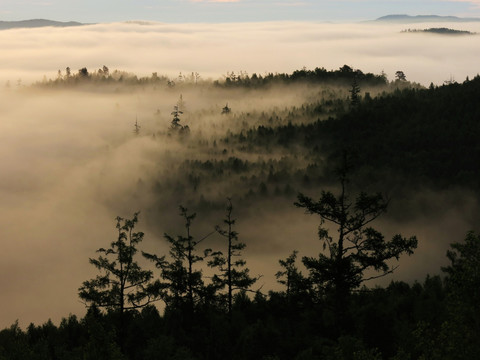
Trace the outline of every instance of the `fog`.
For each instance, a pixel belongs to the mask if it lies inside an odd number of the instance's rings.
[[[141,211],[139,229],[147,234],[142,249],[161,254],[168,252],[162,233],[178,234],[184,228],[178,215],[178,205],[188,203],[188,193],[182,196],[168,188],[168,184],[175,180],[171,167],[189,158],[209,159],[209,155],[198,151],[193,141],[188,145],[167,136],[166,131],[170,125],[172,108],[179,98],[178,90],[128,89],[123,93],[85,89],[49,90],[28,87],[1,89],[0,118],[0,161],[2,165],[2,176],[0,180],[0,236],[3,244],[0,265],[2,273],[0,303],[1,326],[6,326],[18,319],[23,326],[31,322],[41,323],[51,317],[55,321],[71,313],[83,314],[85,307],[78,301],[77,290],[82,282],[95,275],[95,269],[88,262],[88,257],[95,257],[95,250],[106,246],[116,238],[115,216],[130,218],[135,211]],[[195,135],[209,131],[207,120],[217,125],[217,131],[223,135],[230,129],[235,130],[235,124],[220,124],[226,120],[218,115],[226,100],[240,112],[244,109],[262,111],[277,107],[303,104],[305,90],[293,96],[276,92],[263,93],[261,100],[256,93],[246,96],[242,90],[229,92],[228,98],[220,95],[218,90],[206,88],[201,90],[182,89],[184,115],[182,123],[189,125]],[[224,211],[211,214],[199,213],[194,227],[196,235],[202,236],[212,231],[214,226],[221,223]],[[221,184],[212,184],[217,197],[226,198],[229,189],[221,190]],[[156,183],[166,184],[163,193],[151,191]],[[135,119],[141,125],[141,131],[138,137],[133,132]],[[260,274],[265,270],[263,265],[251,270]],[[209,247],[219,241],[212,238]],[[248,222],[246,218],[242,226],[247,228]],[[253,245],[250,255],[258,248]],[[207,115],[201,116],[201,110],[205,110]]]
[[[83,67],[94,70],[105,64],[111,68],[133,72],[141,76],[149,75],[153,72],[175,77],[180,72],[198,72],[204,79],[211,78],[217,79],[229,71],[245,71],[249,73],[280,72],[291,72],[304,66],[308,68],[323,67],[327,69],[336,69],[346,64],[366,72],[380,73],[383,69],[391,81],[396,71],[403,70],[409,80],[428,85],[432,82],[438,85],[454,77],[458,82],[478,74],[477,60],[480,53],[477,43],[479,36],[439,36],[434,34],[400,33],[407,28],[422,29],[436,27],[447,27],[475,32],[480,32],[480,23],[400,24],[329,24],[301,22],[290,22],[215,24],[168,24],[145,22],[129,22],[66,28],[46,28],[5,30],[0,32],[0,49],[2,56],[0,67],[0,81],[16,83],[20,79],[25,83],[39,80],[45,75],[50,78],[55,77],[58,69],[64,70],[68,66],[74,71]]]
[[[480,50],[470,44],[477,37],[445,38],[416,34],[398,34],[402,27],[391,26],[274,23],[270,24],[189,25],[135,24],[96,25],[79,28],[0,31],[0,43],[3,59],[0,65],[0,77],[12,85],[0,89],[0,162],[3,166],[0,181],[0,238],[3,244],[0,259],[0,327],[8,326],[18,319],[22,326],[51,319],[56,322],[70,313],[84,315],[85,307],[78,299],[77,290],[81,283],[97,274],[87,259],[96,256],[95,251],[116,239],[115,216],[131,217],[135,211],[141,211],[138,229],[146,234],[142,249],[161,254],[168,252],[162,233],[177,234],[183,230],[177,205],[190,203],[190,196],[199,196],[190,189],[177,188],[176,175],[185,159],[207,160],[218,156],[226,145],[213,150],[212,141],[248,126],[262,124],[261,112],[278,113],[311,101],[313,94],[321,94],[323,89],[306,87],[260,90],[224,90],[209,86],[169,88],[143,87],[49,89],[25,86],[29,82],[41,81],[42,77],[55,78],[57,69],[87,67],[93,70],[103,65],[147,75],[155,71],[175,77],[181,72],[199,71],[203,79],[220,77],[225,71],[270,72],[288,72],[303,66],[337,68],[346,63],[366,71],[393,73],[402,68],[410,81],[441,83],[452,75],[459,79],[477,74],[474,64]],[[426,273],[439,273],[449,243],[463,239],[465,232],[473,228],[479,205],[472,194],[460,189],[440,193],[421,188],[417,195],[408,199],[393,197],[388,216],[378,224],[388,237],[400,232],[405,236],[417,235],[420,241],[417,253],[403,261],[395,274],[382,281],[423,279]],[[297,248],[300,256],[317,254],[321,247],[316,238],[318,219],[294,208],[295,194],[279,200],[260,199],[250,208],[235,207],[240,239],[247,243],[245,257],[252,274],[263,274],[258,284],[264,292],[276,287],[274,275],[279,269],[278,262]],[[214,226],[221,223],[224,213],[221,209],[205,211],[190,208],[198,213],[192,230],[199,238],[212,231]],[[191,127],[190,140],[180,140],[168,135],[172,109],[182,95],[183,103],[182,123]],[[201,185],[206,198],[224,199],[242,179],[224,179]],[[280,158],[287,155],[273,148],[269,154],[234,154],[252,158]],[[219,116],[220,111],[227,101],[233,110],[233,118]],[[210,247],[220,246],[218,237],[210,236],[206,242]],[[141,125],[140,135],[133,134],[135,120]],[[197,144],[198,139],[209,142],[208,146]],[[300,157],[295,166],[304,166]],[[426,53],[425,41],[432,48]],[[319,190],[307,194],[317,197]]]

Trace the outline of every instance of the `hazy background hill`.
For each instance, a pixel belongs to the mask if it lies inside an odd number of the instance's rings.
[[[479,22],[480,18],[464,18],[453,16],[424,15],[417,15],[413,16],[404,14],[393,14],[391,15],[387,15],[376,19],[375,22],[405,23],[414,23],[437,22]]]
[[[79,26],[86,25],[79,22],[72,21],[66,22],[55,21],[43,19],[29,19],[31,20],[11,21],[0,21],[0,30],[10,29],[17,28],[31,28],[46,27],[50,26],[55,27],[66,27]]]

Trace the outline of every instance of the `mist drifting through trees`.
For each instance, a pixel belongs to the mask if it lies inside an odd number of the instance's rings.
[[[446,297],[456,300],[464,288],[443,288],[440,279],[425,276],[441,274],[441,267],[462,280],[471,265],[445,253],[453,242],[461,242],[469,230],[478,230],[478,135],[478,56],[469,44],[472,38],[428,38],[429,50],[423,50],[428,35],[415,34],[415,39],[395,41],[408,34],[394,34],[390,26],[309,24],[277,23],[257,25],[241,34],[239,24],[221,25],[224,34],[208,25],[196,25],[194,29],[179,25],[129,23],[87,26],[77,29],[8,30],[0,32],[5,58],[0,101],[0,159],[3,168],[0,180],[0,235],[4,241],[0,270],[9,276],[0,277],[0,326],[41,324],[50,319],[56,323],[69,314],[85,315],[85,305],[78,297],[78,287],[85,284],[83,300],[90,304],[98,299],[93,280],[99,273],[87,260],[95,258],[95,251],[108,255],[108,246],[119,236],[113,222],[134,216],[135,231],[141,231],[141,251],[156,256],[138,259],[138,267],[150,269],[159,282],[158,270],[170,281],[166,289],[158,283],[154,297],[160,313],[173,302],[172,320],[178,315],[172,290],[174,262],[163,262],[177,240],[178,259],[198,245],[198,254],[186,256],[204,280],[191,268],[186,287],[176,298],[188,298],[189,313],[213,314],[212,328],[261,311],[271,315],[277,305],[311,318],[329,294],[311,292],[316,257],[325,250],[319,240],[319,217],[309,216],[293,205],[301,192],[315,200],[340,189],[334,170],[341,152],[348,151],[355,165],[348,179],[353,194],[383,192],[389,210],[375,222],[374,242],[381,238],[399,240],[398,233],[412,238],[402,251],[410,255],[378,265],[388,276],[378,278],[368,265],[359,274],[369,280],[364,285],[378,290],[357,294],[360,303],[377,303],[383,290],[393,298],[403,285],[390,281],[420,282],[408,289],[431,295],[432,289],[442,288],[436,301],[443,314],[436,325],[429,314],[415,317],[417,336],[435,325],[462,329],[457,320],[468,316],[472,305],[465,305],[452,323]],[[233,293],[229,291],[225,237],[230,241],[238,236],[237,250],[248,270]],[[328,348],[346,348],[344,327],[326,320],[322,329],[336,334]],[[207,306],[215,286],[223,290],[220,308],[228,308],[225,320]],[[47,47],[63,61],[53,64],[34,43],[47,35]],[[285,354],[315,353],[318,349],[298,341]],[[375,356],[374,340],[364,338],[356,350]],[[103,317],[93,307],[84,319],[87,330]],[[18,43],[37,61],[20,62],[14,50]],[[116,322],[132,324],[127,315],[119,320],[113,315],[103,335],[115,330]],[[360,320],[368,306],[357,313],[345,304],[353,323],[368,326]],[[147,350],[155,353],[155,345],[174,348],[169,337],[151,342]],[[255,62],[239,55],[246,45],[257,54]],[[202,288],[218,269],[222,271],[213,287]],[[398,349],[386,341],[382,354],[394,355]],[[120,341],[110,354],[126,353],[128,346]],[[178,348],[187,356],[196,345],[187,342]],[[143,55],[154,43],[161,44],[152,56]],[[336,227],[325,223],[323,230],[336,235]],[[197,44],[198,56],[191,63],[192,44]],[[279,351],[265,348],[264,356],[275,356]],[[475,234],[468,234],[469,246],[475,248]],[[178,326],[183,329],[193,325],[186,318]],[[469,31],[479,31],[476,24],[464,24]],[[443,331],[439,331],[431,340],[441,342]],[[424,354],[431,350],[427,345],[414,351]],[[60,44],[68,44],[79,51],[66,51]],[[358,291],[359,280],[345,292]],[[359,254],[359,268],[369,262]],[[116,35],[121,34],[123,46],[116,46]],[[208,267],[207,253],[217,254]],[[283,293],[287,282],[296,291]],[[207,62],[220,48],[224,54]],[[345,58],[357,60],[355,65],[345,65]],[[439,52],[446,60],[438,64]],[[443,49],[450,40],[448,55]],[[319,64],[318,53],[326,55]],[[135,308],[140,296],[130,303]],[[145,282],[152,279],[146,271]]]

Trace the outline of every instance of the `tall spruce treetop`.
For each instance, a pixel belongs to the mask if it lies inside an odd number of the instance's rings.
[[[350,94],[350,106],[352,107],[356,107],[360,102],[360,98],[359,94],[360,92],[360,88],[357,81],[357,77],[355,76],[354,75],[352,82],[351,89],[349,90]]]
[[[183,111],[181,111],[178,105],[175,105],[174,107],[174,111],[170,113],[173,115],[173,118],[171,122],[171,128],[174,129],[178,129],[183,127],[180,123],[180,115],[183,114]]]
[[[233,207],[231,199],[227,199],[228,203],[226,210],[226,216],[223,222],[226,226],[226,229],[216,225],[216,230],[221,236],[227,240],[226,249],[226,254],[220,251],[210,254],[214,258],[207,263],[210,267],[219,269],[219,273],[214,275],[212,279],[213,285],[218,289],[222,289],[226,288],[226,294],[222,297],[226,298],[226,304],[229,315],[232,310],[233,292],[241,290],[247,291],[258,279],[257,277],[251,277],[249,273],[249,269],[245,268],[246,262],[244,259],[240,258],[242,250],[246,247],[245,243],[239,242],[238,234],[233,228],[236,221],[232,216]]]
[[[166,256],[159,257],[153,254],[143,253],[144,256],[155,263],[157,268],[161,269],[161,276],[164,281],[165,291],[162,295],[167,305],[171,309],[182,309],[185,304],[188,311],[192,312],[195,306],[203,295],[204,284],[201,270],[195,269],[195,264],[203,260],[203,256],[197,254],[197,246],[203,239],[198,241],[191,235],[191,225],[196,216],[196,213],[189,213],[187,208],[180,206],[180,216],[185,220],[185,235],[178,235],[176,238],[164,233],[164,236],[170,245],[169,260],[164,257]]]
[[[361,192],[353,201],[347,190],[349,165],[345,156],[343,167],[339,170],[340,192],[337,196],[329,191],[322,191],[320,198],[317,202],[300,193],[298,197],[297,207],[304,208],[308,214],[317,214],[320,218],[320,224],[318,232],[319,238],[323,245],[323,252],[317,257],[306,257],[302,259],[305,266],[309,270],[312,282],[320,293],[333,296],[336,303],[341,304],[352,290],[358,288],[364,281],[384,276],[394,271],[393,267],[389,264],[389,260],[394,259],[398,260],[401,254],[405,253],[410,255],[417,246],[417,240],[415,236],[407,239],[397,234],[390,240],[386,240],[383,234],[368,225],[387,211],[387,200],[379,193],[371,195]],[[325,224],[334,225],[337,229],[337,236],[331,235]],[[367,277],[363,276],[366,270],[373,270],[376,274]]]
[[[90,263],[102,272],[95,278],[84,282],[79,289],[79,297],[87,303],[110,310],[117,311],[122,314],[127,310],[138,309],[158,300],[161,287],[160,282],[152,282],[153,275],[151,271],[142,269],[135,260],[138,245],[143,239],[145,233],[133,231],[138,221],[138,213],[135,213],[133,219],[116,218],[118,234],[117,240],[112,242],[109,249],[99,248],[97,252],[103,254],[96,259],[90,258]]]

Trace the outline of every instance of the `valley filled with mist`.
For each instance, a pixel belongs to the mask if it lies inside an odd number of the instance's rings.
[[[227,33],[217,32],[212,41],[209,25],[188,26],[142,23],[91,25],[65,29],[17,29],[0,31],[1,49],[6,56],[0,67],[0,161],[3,170],[0,179],[0,236],[3,240],[1,263],[0,326],[41,324],[51,319],[55,324],[70,313],[82,317],[87,311],[77,292],[82,283],[99,273],[89,262],[98,248],[106,248],[118,235],[115,217],[130,218],[139,211],[136,230],[146,233],[139,249],[162,256],[170,252],[164,234],[181,234],[186,228],[180,205],[197,214],[189,229],[204,249],[219,250],[224,241],[215,226],[223,224],[227,199],[231,199],[239,239],[247,245],[242,254],[256,282],[251,289],[258,297],[285,290],[276,273],[282,269],[279,263],[297,249],[299,258],[314,257],[326,250],[318,239],[320,218],[295,205],[299,192],[318,200],[324,190],[337,193],[341,190],[337,170],[345,153],[350,159],[348,190],[353,198],[362,192],[385,194],[389,210],[374,225],[388,240],[396,234],[418,237],[418,245],[412,255],[388,260],[395,272],[364,283],[369,288],[386,287],[393,281],[422,285],[427,275],[441,275],[441,267],[450,264],[446,254],[450,244],[462,241],[469,230],[478,230],[479,160],[480,79],[477,74],[478,49],[465,45],[477,35],[458,38],[419,33],[401,33],[402,25],[353,25],[339,29],[332,24],[262,24],[254,24],[240,36],[235,24],[221,25]],[[49,39],[49,53],[37,47],[35,37]],[[478,24],[465,23],[461,28],[478,33]],[[199,262],[196,267],[210,277],[212,269]],[[399,348],[381,348],[381,352],[393,356]],[[156,269],[146,258],[140,260],[142,267]],[[238,70],[216,73],[232,64]],[[426,41],[432,45],[428,52],[420,52]],[[284,357],[269,349],[270,359]],[[343,60],[355,58],[355,65],[345,65]],[[122,46],[118,45],[117,34],[122,33]],[[198,56],[192,60],[192,43]],[[325,224],[334,235],[337,228]],[[194,353],[194,346],[182,344]],[[22,42],[22,51],[13,51]],[[159,301],[160,312],[166,307]]]

